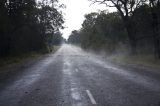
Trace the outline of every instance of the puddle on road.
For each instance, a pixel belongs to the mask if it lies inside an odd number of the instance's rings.
[[[64,64],[63,69],[64,77],[68,79],[65,79],[65,83],[66,81],[69,82],[64,84],[69,85],[70,95],[71,99],[72,97],[72,102],[71,106],[84,106],[84,103],[82,101],[81,92],[80,92],[78,87],[79,87],[76,82],[75,79],[74,75],[73,77],[74,74],[72,74],[76,71],[74,69],[73,71],[72,63],[70,59],[69,60],[69,56],[66,56],[64,59]]]
[[[70,70],[71,64],[68,62],[64,62],[64,66],[63,70],[64,74],[69,75],[71,75],[72,74],[71,69]]]
[[[81,98],[79,92],[78,93],[77,89],[74,88],[73,91],[71,88],[71,95],[74,100],[81,100]]]
[[[78,88],[71,88],[71,96],[74,101],[72,105],[73,106],[84,106],[84,103],[82,102],[82,98],[79,91],[78,92]]]
[[[76,103],[76,104],[71,105],[73,106],[84,106],[84,104],[80,103]]]

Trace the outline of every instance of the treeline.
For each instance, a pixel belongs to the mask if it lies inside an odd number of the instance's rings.
[[[127,35],[122,21],[118,13],[117,12],[113,13],[106,13],[106,11],[103,11],[99,13],[92,13],[85,15],[85,19],[80,30],[76,30],[72,31],[71,35],[69,37],[68,41],[69,43],[80,44],[82,48],[87,49],[98,51],[103,50],[105,49],[106,51],[111,53],[115,51],[116,47],[118,46],[120,42],[122,43],[126,43],[127,37]]]
[[[60,28],[63,28],[62,24],[64,23],[63,17],[61,12],[58,10],[60,7],[57,0],[39,0],[39,2],[36,1],[38,0],[0,0],[0,56],[2,56],[15,55],[32,51],[46,50],[48,45],[55,44],[55,43],[59,44],[62,39],[63,41],[63,39],[59,31]]]
[[[160,58],[160,26],[159,28],[160,20],[160,5],[159,1],[154,0],[154,2],[150,1],[146,2],[142,2],[142,0],[138,0],[137,4],[136,5],[136,1],[132,3],[133,2],[122,2],[121,4],[121,0],[116,0],[115,1],[115,3],[117,3],[116,1],[119,1],[119,4],[114,4],[112,5],[116,7],[118,11],[116,12],[111,13],[104,11],[92,13],[85,15],[85,19],[80,30],[76,31],[73,31],[77,33],[72,33],[68,40],[70,43],[75,42],[79,42],[82,47],[82,48],[95,50],[96,51],[104,50],[108,53],[125,53],[133,55],[140,54],[151,54],[155,56],[156,58]],[[131,7],[135,7],[132,9],[131,11]],[[128,1],[132,1],[134,0],[130,0]],[[111,1],[113,0],[108,0]]]

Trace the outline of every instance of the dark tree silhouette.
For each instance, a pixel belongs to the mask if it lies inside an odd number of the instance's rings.
[[[64,23],[63,17],[61,12],[56,9],[58,9],[57,5],[58,1],[54,0],[45,0],[39,1],[39,3],[36,2],[36,0],[1,0],[0,3],[0,52],[0,56],[11,55],[15,54],[24,53],[32,51],[37,51],[42,49],[46,49],[48,44],[49,40],[48,38],[58,32],[60,28],[63,28],[62,24]]]
[[[159,22],[160,20],[158,18],[160,18],[160,17],[158,17],[158,13],[160,12],[160,0],[149,0],[149,5],[151,9],[152,16],[152,20],[153,32],[154,44],[155,52],[155,56],[160,59],[160,42],[159,27]]]
[[[134,54],[136,54],[136,48],[137,44],[136,46],[137,42],[136,39],[134,35],[135,35],[135,31],[133,30],[134,28],[133,29],[132,19],[131,19],[134,14],[134,10],[135,10],[145,3],[148,0],[88,0],[91,1],[94,3],[97,3],[104,4],[108,7],[115,7],[117,9],[121,16],[124,22],[128,35],[129,40],[131,47],[131,51],[132,49],[131,53]]]

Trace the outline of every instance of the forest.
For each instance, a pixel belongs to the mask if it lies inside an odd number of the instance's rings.
[[[104,4],[108,7],[115,7],[117,10],[117,12],[112,12],[112,13],[107,11],[93,12],[85,15],[85,19],[83,22],[82,27],[78,30],[73,30],[68,40],[69,43],[77,44],[81,46],[83,48],[87,50],[92,50],[98,52],[105,51],[105,53],[109,54],[113,54],[136,55],[150,55],[157,59],[160,59],[160,1],[158,0],[91,0],[94,6],[95,3]]]
[[[4,57],[12,55],[17,55],[30,52],[33,51],[39,51],[48,52],[48,48],[53,44],[60,44],[63,40],[62,34],[60,33],[60,29],[63,29],[63,25],[64,21],[62,13],[59,9],[64,8],[64,4],[59,4],[57,0],[5,0],[0,0],[0,57]]]

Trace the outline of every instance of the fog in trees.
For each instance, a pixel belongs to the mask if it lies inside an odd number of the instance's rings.
[[[151,55],[155,57],[156,58],[160,58],[160,40],[159,36],[160,32],[159,33],[160,27],[159,28],[160,16],[160,4],[159,0],[153,0],[155,1],[149,0],[150,1],[144,0],[126,0],[128,1],[120,0],[90,0],[93,4],[96,3],[105,4],[107,8],[108,7],[113,7],[117,8],[117,12],[115,12],[111,13],[106,11],[96,12],[90,13],[85,15],[85,19],[80,29],[76,31],[77,35],[72,33],[70,37],[69,38],[69,42],[74,41],[75,41],[80,44],[82,48],[87,49],[91,49],[97,52],[98,51],[104,51],[108,54],[118,54],[120,53],[130,55]]]

